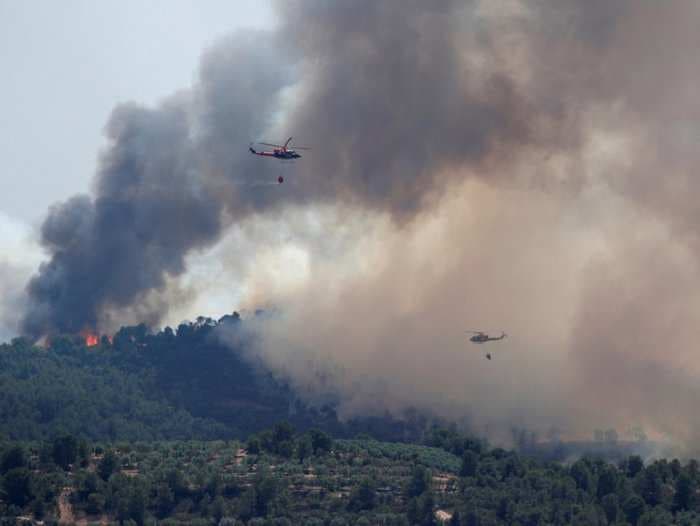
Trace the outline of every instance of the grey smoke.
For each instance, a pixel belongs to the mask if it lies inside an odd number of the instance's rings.
[[[214,245],[231,226],[254,233],[257,249],[276,245],[276,219],[311,256],[309,278],[299,286],[276,290],[253,269],[237,263],[235,279],[247,285],[250,307],[268,303],[280,307],[286,316],[264,332],[262,354],[274,368],[314,398],[340,393],[345,413],[420,406],[455,417],[467,416],[489,434],[521,423],[543,430],[556,426],[572,435],[596,428],[639,425],[689,441],[698,434],[693,418],[698,370],[693,357],[698,261],[697,177],[700,106],[694,90],[699,78],[691,53],[700,38],[694,26],[700,7],[696,2],[577,1],[439,2],[402,1],[334,3],[311,0],[280,3],[281,25],[274,33],[246,33],[219,43],[204,55],[197,83],[153,109],[129,104],[116,109],[106,130],[111,144],[103,154],[93,196],[75,198],[51,210],[41,232],[51,257],[28,286],[31,300],[23,328],[33,336],[105,324],[117,310],[151,306],[150,318],[157,321],[166,311],[170,284],[186,271],[187,258]],[[248,184],[275,179],[279,166],[248,157],[247,142],[262,138],[276,141],[290,135],[314,147],[293,170],[294,184],[281,187]],[[483,326],[512,333],[493,363],[476,360],[459,329]],[[310,226],[300,211],[311,210],[326,228]],[[237,261],[251,258],[233,246],[228,257]]]
[[[26,305],[26,298],[23,290],[22,283],[27,279],[30,274],[26,268],[23,268],[11,263],[0,261],[0,297],[3,299],[0,302],[0,343],[7,341],[13,336],[17,334],[22,312]]]
[[[224,222],[281,205],[279,194],[253,185],[233,184],[245,177],[269,177],[273,166],[253,162],[245,150],[246,142],[266,131],[279,133],[274,126],[274,115],[285,110],[280,95],[296,80],[297,104],[287,112],[286,129],[297,129],[320,145],[287,197],[291,202],[348,200],[362,206],[389,210],[398,217],[414,213],[441,182],[433,180],[441,167],[507,157],[521,146],[543,139],[534,132],[536,115],[505,72],[493,67],[474,74],[464,68],[460,51],[462,22],[467,22],[474,7],[455,3],[436,8],[421,4],[401,5],[401,22],[389,3],[330,7],[312,2],[280,6],[287,18],[278,34],[247,33],[219,44],[203,56],[199,82],[190,90],[175,95],[153,110],[129,103],[116,108],[105,130],[110,144],[102,155],[93,198],[73,199],[54,208],[42,228],[42,242],[54,255],[28,287],[33,305],[24,323],[25,331],[33,335],[95,327],[111,308],[128,307],[150,291],[163,290],[166,275],[177,276],[183,272],[186,253],[217,241]],[[487,53],[490,44],[475,42],[479,53]]]
[[[265,35],[247,33],[221,44],[203,57],[200,79],[195,89],[175,95],[156,108],[145,108],[135,104],[124,104],[115,109],[106,128],[109,146],[101,155],[93,196],[78,196],[52,207],[42,227],[41,242],[52,255],[29,284],[30,307],[23,323],[24,332],[35,337],[58,332],[77,332],[86,328],[97,328],[108,316],[111,309],[126,308],[144,300],[149,292],[164,290],[167,277],[180,275],[185,269],[185,256],[191,251],[208,246],[217,240],[225,223],[265,203],[265,197],[240,192],[231,182],[243,172],[253,170],[245,151],[246,138],[264,129],[271,112],[259,103],[270,103],[285,83],[284,76],[275,72],[275,53],[271,46],[258,43]]]

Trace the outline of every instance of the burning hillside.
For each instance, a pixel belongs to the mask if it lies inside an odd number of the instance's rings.
[[[700,434],[695,418],[700,370],[694,351],[700,309],[697,193],[698,133],[697,67],[687,50],[699,47],[697,2],[651,3],[628,0],[475,2],[361,1],[348,3],[302,0],[279,3],[280,24],[274,31],[235,34],[205,52],[195,84],[151,108],[132,103],[117,106],[110,118],[92,194],[74,197],[50,209],[40,234],[49,257],[29,283],[23,331],[29,337],[79,333],[85,327],[112,329],[126,320],[142,320],[155,327],[175,309],[224,286],[232,289],[245,307],[276,306],[282,314],[274,327],[260,325],[257,354],[314,401],[337,396],[346,415],[426,407],[496,434],[524,424],[545,433],[629,424],[692,443]],[[290,136],[313,146],[282,185],[274,184],[280,168],[248,153],[249,141]],[[471,327],[505,328],[511,336],[489,363],[475,362],[461,331]],[[197,259],[207,271],[188,277],[188,264]],[[283,256],[292,252],[295,272]]]

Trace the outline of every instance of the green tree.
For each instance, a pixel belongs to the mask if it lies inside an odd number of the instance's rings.
[[[267,515],[271,505],[278,493],[279,489],[278,481],[267,473],[261,470],[255,482],[255,494],[256,498],[255,503],[255,507],[256,515],[263,517]]]
[[[471,450],[466,450],[462,457],[462,462],[460,470],[460,476],[465,477],[474,477],[477,472],[479,459],[478,458],[478,454]]]
[[[31,500],[32,496],[31,485],[31,476],[29,471],[23,467],[10,469],[3,477],[3,488],[8,502],[17,506],[22,507]]]
[[[247,522],[256,515],[257,494],[254,486],[250,486],[241,496],[236,505],[237,516],[245,522]]]
[[[501,496],[498,502],[498,506],[496,512],[498,518],[505,522],[510,523],[512,519],[515,507],[512,498],[506,494],[506,495]]]
[[[226,513],[226,503],[225,499],[221,496],[217,496],[213,501],[210,507],[210,513],[212,518],[218,525]]]
[[[41,444],[39,451],[39,461],[41,465],[45,467],[53,463],[53,455],[52,444],[47,442]]]
[[[248,439],[246,446],[247,453],[256,455],[260,453],[261,447],[261,441],[255,434]]]
[[[623,502],[623,508],[627,521],[636,526],[645,509],[645,504],[643,499],[634,493]]]
[[[98,467],[98,471],[100,476],[103,480],[108,480],[110,476],[114,473],[118,471],[120,461],[118,457],[114,451],[110,449],[104,455],[100,462]]]
[[[284,421],[276,424],[273,428],[272,437],[273,447],[283,442],[292,440],[294,436],[294,428],[288,422]]]
[[[86,509],[87,513],[94,514],[100,514],[103,512],[105,504],[105,498],[102,494],[98,493],[90,493],[87,498],[87,502]]]
[[[91,493],[98,493],[101,485],[99,477],[95,473],[90,472],[86,473],[82,473],[75,478],[78,497],[82,500],[86,500]]]
[[[611,466],[606,466],[603,467],[598,479],[597,490],[597,495],[598,499],[602,499],[605,496],[616,491],[617,483],[617,471]]]
[[[313,454],[313,446],[311,438],[308,434],[304,434],[304,435],[300,437],[297,443],[297,454],[300,463],[303,463],[306,458]]]
[[[583,505],[574,516],[573,525],[576,526],[590,526],[599,524],[597,509],[592,505]],[[530,523],[534,525],[532,526],[541,524],[541,514],[540,510],[537,510],[538,514],[538,520]]]
[[[314,455],[330,452],[333,446],[333,441],[329,435],[324,432],[317,429],[312,429],[308,432],[311,437]]]
[[[275,452],[279,455],[283,457],[288,459],[292,457],[294,453],[294,440],[285,440],[280,442],[276,443],[275,448]]]
[[[430,474],[426,468],[419,465],[413,467],[411,476],[406,489],[406,493],[409,498],[417,497],[424,493],[430,486]]]
[[[10,448],[4,452],[0,461],[0,472],[4,474],[10,470],[15,468],[26,467],[27,463],[26,455],[23,447],[18,445]]]
[[[32,512],[34,516],[37,520],[42,520],[46,513],[46,505],[43,499],[37,498],[32,501],[31,506]]]
[[[682,472],[676,480],[674,500],[673,507],[675,511],[681,511],[690,509],[694,505],[696,490],[696,485],[695,483],[689,474]]]
[[[640,474],[641,478],[639,481],[638,488],[639,493],[646,503],[648,505],[652,507],[659,505],[662,501],[663,497],[663,481],[659,472],[654,466],[649,466]]]
[[[464,520],[460,520],[467,526],[483,526],[482,514],[479,510],[472,509],[467,512]],[[533,524],[540,524],[539,517],[533,520],[527,520]],[[437,522],[433,518],[433,523]]]
[[[593,489],[593,475],[585,460],[578,460],[570,467],[570,475],[575,481],[578,488],[590,493]]]
[[[172,469],[167,473],[166,478],[167,483],[176,499],[179,500],[189,495],[188,486],[183,473],[178,469]]]
[[[682,468],[680,461],[677,459],[673,459],[670,464],[671,472],[673,477],[676,478],[681,474]]]
[[[55,439],[53,443],[52,454],[54,462],[63,469],[67,470],[76,460],[78,452],[78,444],[76,438],[70,435],[65,435]]]
[[[146,498],[145,491],[140,487],[136,487],[132,493],[129,500],[128,509],[129,517],[137,523],[140,526],[144,524],[146,509]]]
[[[668,526],[673,524],[673,516],[667,511],[659,508],[646,511],[639,519],[637,526]]]
[[[426,491],[419,497],[413,498],[409,500],[407,512],[407,516],[411,525],[432,526],[435,524],[435,519],[433,510],[434,506],[434,498],[432,492]],[[461,518],[459,522],[463,522]]]
[[[156,493],[154,505],[157,515],[161,518],[165,518],[172,510],[175,504],[174,494],[168,484],[163,482],[158,485],[156,489]]]
[[[601,501],[601,506],[605,514],[607,520],[610,525],[616,522],[620,511],[619,506],[619,500],[616,494],[611,493],[604,496]]]
[[[640,472],[641,472],[644,467],[643,461],[640,456],[630,456],[627,460],[627,476],[633,478]]]
[[[86,440],[82,439],[78,441],[77,458],[79,460],[81,467],[88,467],[90,460],[90,449]]]
[[[374,508],[376,503],[376,484],[371,478],[365,478],[360,482],[359,486],[352,491],[349,500],[348,509],[352,511],[370,510]]]

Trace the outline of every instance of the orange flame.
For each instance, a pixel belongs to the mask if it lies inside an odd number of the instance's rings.
[[[91,347],[97,345],[99,342],[99,338],[97,334],[87,329],[81,332],[81,336],[83,336],[85,343],[86,347]]]

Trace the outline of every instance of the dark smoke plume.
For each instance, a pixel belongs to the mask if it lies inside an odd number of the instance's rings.
[[[243,152],[249,136],[264,129],[271,112],[260,103],[274,104],[275,97],[285,82],[283,75],[275,72],[275,54],[270,46],[258,43],[267,35],[246,34],[222,44],[203,57],[200,81],[195,89],[174,96],[154,110],[127,103],[115,109],[106,128],[109,147],[102,153],[93,196],[77,196],[52,208],[42,227],[41,242],[52,255],[29,284],[30,307],[23,323],[24,332],[35,337],[58,332],[76,332],[105,322],[110,309],[127,308],[143,300],[150,291],[163,291],[167,276],[177,276],[185,270],[185,256],[191,251],[207,246],[218,239],[223,225],[233,217],[265,204],[265,197],[232,191],[233,173],[252,171]],[[153,312],[153,322],[161,313]]]
[[[700,434],[692,416],[700,373],[692,354],[700,302],[695,284],[700,274],[696,167],[699,163],[700,105],[695,90],[700,77],[690,52],[700,46],[697,1],[430,1],[415,0],[334,2],[309,0],[279,3],[280,25],[274,32],[241,34],[219,43],[203,56],[198,82],[153,109],[127,104],[116,109],[106,129],[110,144],[103,154],[93,196],[77,197],[50,210],[41,237],[51,256],[31,282],[24,331],[33,336],[111,324],[110,317],[134,308],[154,322],[166,314],[175,281],[186,270],[187,258],[217,243],[224,233],[239,229],[254,240],[244,254],[237,245],[228,251],[234,285],[245,283],[249,305],[273,304],[286,314],[264,337],[263,356],[311,397],[324,397],[318,369],[341,396],[346,414],[381,407],[395,411],[414,405],[457,417],[467,414],[489,434],[514,424],[562,429],[572,435],[625,423],[691,441]],[[240,265],[279,243],[281,229],[307,251],[306,282],[277,288],[266,269]],[[313,148],[290,173],[293,185],[258,185],[276,179],[280,166],[247,155],[249,140],[283,140],[289,135]],[[508,355],[494,363],[473,362],[461,328],[509,329]]]
[[[102,155],[93,197],[80,196],[53,207],[42,228],[42,242],[52,256],[29,285],[30,307],[23,325],[25,333],[36,336],[97,326],[113,308],[125,308],[142,301],[149,292],[163,290],[167,277],[183,273],[186,254],[218,240],[224,223],[281,203],[267,188],[237,184],[249,176],[266,177],[244,152],[247,141],[266,132],[282,134],[272,123],[276,113],[286,112],[284,130],[295,129],[319,146],[288,196],[289,201],[341,200],[410,217],[442,182],[437,180],[441,170],[466,163],[507,162],[522,148],[547,142],[556,134],[561,108],[542,107],[523,90],[501,56],[496,37],[476,19],[477,3],[447,2],[434,5],[411,1],[335,5],[322,2],[282,3],[283,23],[277,34],[246,34],[220,43],[203,57],[198,84],[151,109],[128,103],[115,109],[106,129],[110,145]],[[292,107],[285,108],[280,93],[294,81],[296,93]],[[289,56],[294,70],[285,64]]]

